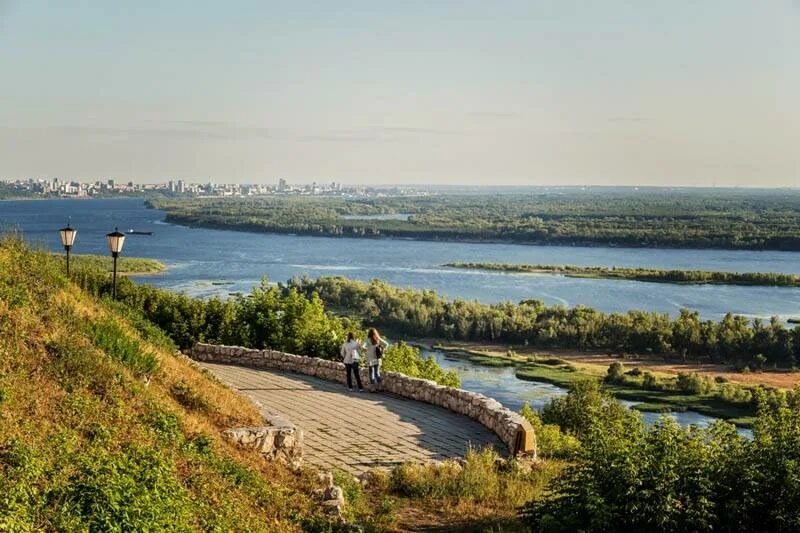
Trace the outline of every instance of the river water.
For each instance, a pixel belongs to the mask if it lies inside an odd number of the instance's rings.
[[[720,285],[680,285],[614,280],[569,278],[557,275],[536,275],[460,270],[440,266],[448,262],[493,262],[642,267],[739,271],[800,272],[800,252],[609,248],[437,242],[396,239],[373,240],[265,234],[185,227],[164,223],[164,212],[146,209],[140,199],[60,200],[0,201],[0,229],[21,228],[26,238],[57,251],[61,249],[57,231],[70,218],[78,233],[74,253],[107,253],[103,235],[115,228],[154,232],[152,236],[131,235],[126,241],[123,255],[157,258],[169,266],[167,273],[146,278],[149,283],[201,296],[248,290],[265,275],[272,281],[284,281],[296,275],[340,275],[363,280],[378,278],[397,286],[435,289],[444,295],[493,302],[539,298],[550,304],[585,305],[612,313],[638,309],[676,314],[681,307],[698,310],[704,318],[718,319],[728,311],[752,317],[776,315],[784,319],[800,314],[800,288],[728,286]],[[224,281],[231,284],[211,284]]]
[[[446,262],[493,262],[642,267],[731,271],[766,271],[795,273],[800,269],[800,252],[610,248],[436,242],[395,239],[370,240],[253,233],[187,227],[164,223],[165,212],[146,209],[140,199],[88,200],[56,200],[0,201],[0,231],[21,230],[26,239],[54,251],[62,250],[57,230],[69,221],[78,231],[74,253],[108,254],[103,235],[117,227],[121,230],[152,231],[153,235],[130,235],[126,240],[123,255],[157,258],[168,266],[166,273],[139,279],[152,284],[197,296],[226,295],[230,292],[247,292],[265,276],[274,281],[284,281],[294,276],[342,275],[363,280],[378,278],[397,286],[434,289],[448,296],[492,302],[538,298],[549,304],[584,305],[612,313],[638,309],[675,314],[682,307],[698,310],[703,318],[718,319],[728,311],[752,317],[778,316],[784,319],[800,314],[800,288],[677,285],[614,280],[568,278],[556,275],[534,275],[471,271],[441,267]],[[458,370],[464,387],[496,398],[511,409],[518,409],[526,401],[537,408],[564,391],[553,385],[517,380],[512,368],[491,368],[433,353],[444,367]],[[713,418],[690,412],[674,414],[682,424],[707,425]],[[652,422],[659,415],[645,412],[644,417]]]
[[[553,398],[566,394],[566,390],[553,384],[516,379],[515,367],[494,367],[478,365],[464,358],[434,350],[422,349],[423,355],[433,357],[443,368],[457,372],[461,380],[461,387],[496,399],[507,408],[517,411],[526,403],[538,411]],[[706,427],[717,418],[690,411],[670,413],[682,426],[691,425]],[[654,412],[641,412],[645,422],[652,425],[663,414]],[[738,431],[741,435],[752,437],[752,430],[739,427]],[[620,400],[623,404],[629,407],[638,402]]]

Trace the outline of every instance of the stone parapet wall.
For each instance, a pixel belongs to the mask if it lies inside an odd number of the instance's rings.
[[[497,435],[513,455],[523,453],[536,456],[536,438],[530,423],[522,416],[504,407],[497,401],[481,394],[440,385],[430,380],[410,377],[397,372],[384,372],[382,384],[384,390],[403,397],[435,405],[469,417],[479,422]],[[291,354],[272,350],[257,350],[240,347],[212,345],[199,343],[193,347],[191,355],[194,360],[273,369],[298,373],[342,383],[346,382],[345,365],[340,362]],[[361,368],[362,381],[368,382],[367,369]]]

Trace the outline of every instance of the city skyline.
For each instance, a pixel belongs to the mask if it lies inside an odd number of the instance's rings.
[[[587,4],[575,2],[426,2],[388,3],[345,2],[328,5],[240,2],[227,6],[200,3],[70,6],[0,0],[0,67],[9,81],[0,88],[0,177],[75,176],[88,181],[114,179],[120,182],[157,183],[169,176],[201,182],[210,178],[223,183],[274,183],[279,175],[294,183],[497,185],[800,186],[800,176],[800,4],[792,0],[765,2],[676,2],[660,5],[615,1]]]

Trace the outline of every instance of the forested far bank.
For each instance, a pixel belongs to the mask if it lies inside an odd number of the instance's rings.
[[[800,250],[800,237],[795,230],[800,224],[800,192],[787,190],[625,189],[565,189],[524,191],[517,194],[449,194],[422,196],[369,197],[327,197],[271,196],[236,198],[150,199],[147,206],[167,211],[167,221],[187,225],[255,231],[309,235],[363,237],[395,237],[430,240],[501,242],[532,244],[773,250]],[[375,215],[405,215],[394,219],[379,219]]]
[[[760,272],[732,272],[689,270],[615,267],[564,265],[540,265],[478,262],[451,262],[442,266],[461,269],[494,271],[512,273],[531,273],[558,274],[570,277],[585,277],[609,279],[619,279],[650,282],[689,284],[713,284],[800,287],[800,276],[795,274]]]
[[[546,306],[541,300],[527,300],[517,303],[486,304],[461,299],[449,300],[430,290],[400,289],[377,279],[367,283],[340,277],[322,277],[317,279],[299,278],[291,280],[290,285],[307,295],[318,294],[328,307],[353,315],[401,335],[471,341],[490,341],[547,348],[568,348],[638,354],[657,354],[670,358],[709,360],[751,369],[795,367],[800,357],[800,326],[790,330],[776,318],[766,321],[728,314],[721,321],[701,320],[697,312],[683,309],[675,319],[666,314],[632,310],[625,313],[606,313],[587,307]]]

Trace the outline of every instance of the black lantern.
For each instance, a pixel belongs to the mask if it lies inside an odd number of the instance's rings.
[[[113,271],[112,294],[113,298],[116,299],[116,288],[117,266],[117,258],[123,247],[125,238],[124,234],[118,231],[118,228],[115,228],[115,231],[106,235],[107,242],[110,253],[111,252],[113,259]]]
[[[76,237],[77,231],[68,225],[65,227],[60,229],[59,231],[62,244],[66,252],[66,271],[68,277],[70,273],[70,251],[74,243]]]

